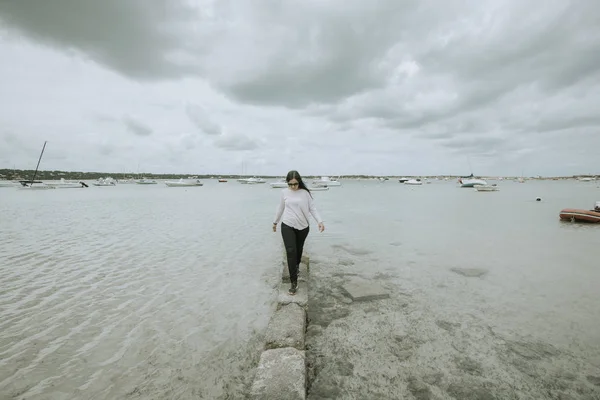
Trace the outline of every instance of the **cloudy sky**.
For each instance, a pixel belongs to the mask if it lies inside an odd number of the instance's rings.
[[[34,169],[44,140],[49,141],[40,169],[122,172],[183,173],[238,173],[284,175],[291,168],[306,174],[372,174],[377,175],[460,174],[509,175],[565,175],[600,172],[600,3],[596,0],[218,0],[4,0],[0,2],[0,168]]]

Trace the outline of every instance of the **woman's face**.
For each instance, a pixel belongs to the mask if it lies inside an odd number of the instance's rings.
[[[289,181],[288,182],[288,187],[292,190],[298,190],[299,186],[299,183],[297,179],[294,178]]]

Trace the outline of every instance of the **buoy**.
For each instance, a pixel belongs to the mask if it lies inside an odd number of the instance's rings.
[[[541,197],[537,197],[536,200],[537,202],[538,200],[538,202],[542,200]]]

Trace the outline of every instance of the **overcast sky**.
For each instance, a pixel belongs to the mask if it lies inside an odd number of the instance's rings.
[[[371,174],[375,175],[462,174],[505,175],[568,175],[580,173],[600,173],[600,1],[534,0],[247,0],[152,0],[5,0],[0,2],[0,168],[34,169],[44,140],[49,140],[40,169],[168,173],[238,173],[284,175],[291,168],[305,174]]]

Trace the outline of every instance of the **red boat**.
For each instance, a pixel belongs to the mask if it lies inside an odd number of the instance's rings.
[[[595,210],[571,209],[569,208],[561,210],[560,215],[560,220],[567,220],[581,222],[600,223],[600,208],[597,202]]]

